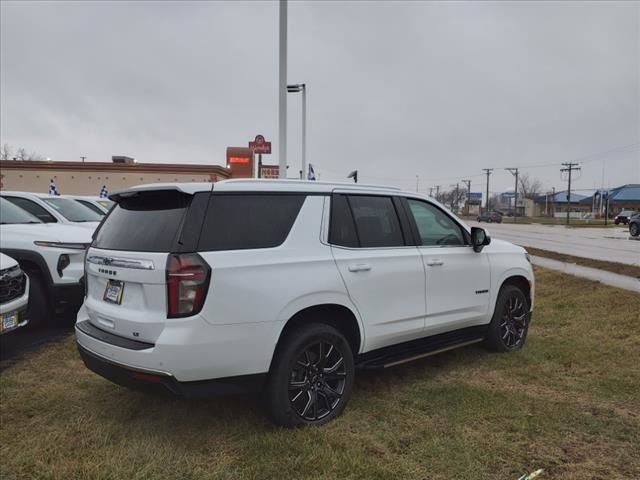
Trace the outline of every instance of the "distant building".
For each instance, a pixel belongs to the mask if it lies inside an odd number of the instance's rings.
[[[562,216],[566,215],[567,210],[572,213],[571,217],[581,217],[583,214],[591,211],[591,206],[581,202],[588,197],[572,192],[569,199],[567,197],[567,191],[561,191],[554,194],[550,193],[536,196],[533,200],[533,208],[531,212],[531,216]]]
[[[215,182],[231,178],[245,178],[251,174],[241,169],[242,165],[230,164],[228,168],[220,165],[190,164],[137,163],[132,157],[114,156],[111,162],[47,161],[26,161],[12,160],[0,161],[0,189],[8,190],[47,193],[51,180],[55,180],[58,191],[62,194],[93,195],[97,196],[104,185],[110,193],[139,184],[165,182]]]
[[[608,190],[609,215],[615,215],[623,210],[640,210],[640,184],[627,184]],[[604,213],[603,195],[606,191],[599,190],[592,195],[581,200],[581,203],[589,206],[591,210],[600,214]]]

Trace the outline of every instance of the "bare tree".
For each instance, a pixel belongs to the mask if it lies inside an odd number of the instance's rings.
[[[519,187],[520,189],[519,196],[521,195],[523,198],[532,199],[541,194],[543,186],[541,182],[537,179],[532,178],[526,173],[521,173],[519,176]]]
[[[439,201],[445,205],[449,205],[451,210],[455,210],[457,206],[459,210],[466,200],[467,194],[467,189],[463,187],[459,187],[458,189],[454,188],[450,190],[446,191],[440,193],[440,197]]]
[[[10,160],[12,157],[12,148],[6,143],[4,143],[0,152],[0,160]]]
[[[16,153],[16,157],[17,159],[22,161],[27,160],[29,155],[25,148],[19,148]]]

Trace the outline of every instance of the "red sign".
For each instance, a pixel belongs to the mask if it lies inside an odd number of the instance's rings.
[[[257,135],[254,140],[249,142],[249,148],[252,149],[255,154],[271,154],[271,142],[267,142],[262,135]]]
[[[229,157],[229,163],[232,164],[247,164],[251,161],[248,157],[244,157],[233,156]]]

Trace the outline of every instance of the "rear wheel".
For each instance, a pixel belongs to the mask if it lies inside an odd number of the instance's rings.
[[[279,347],[272,366],[266,393],[269,413],[273,421],[278,425],[290,427],[308,425],[320,425],[328,422],[342,413],[350,396],[354,378],[354,364],[352,351],[345,337],[336,329],[328,325],[313,323],[296,329],[290,332]]]
[[[640,228],[638,224],[639,223],[633,223],[629,225],[629,229],[630,235],[634,236],[638,236],[640,233]]]
[[[524,345],[528,331],[530,316],[528,301],[525,294],[517,287],[513,285],[506,285],[501,288],[496,305],[493,317],[489,325],[487,335],[485,341],[488,347],[494,351],[505,352],[516,350],[520,348]]]

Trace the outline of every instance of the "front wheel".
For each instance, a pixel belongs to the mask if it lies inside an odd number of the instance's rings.
[[[505,352],[516,350],[522,347],[525,343],[528,331],[530,316],[528,300],[523,292],[517,287],[513,285],[506,285],[501,288],[497,301],[493,317],[489,325],[487,335],[485,341],[488,347],[494,351]]]
[[[288,333],[278,348],[269,376],[266,394],[269,413],[274,423],[282,426],[291,427],[307,425],[320,425],[330,421],[342,413],[351,394],[355,372],[353,354],[348,342],[340,332],[329,325],[313,323],[295,329]]]
[[[638,225],[638,223],[632,223],[634,224],[630,224],[629,229],[630,235],[633,236],[638,236],[640,233],[640,228]]]

